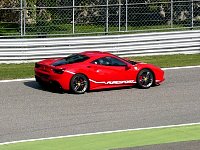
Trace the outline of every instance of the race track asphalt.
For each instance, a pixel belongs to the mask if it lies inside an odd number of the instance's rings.
[[[126,129],[141,128],[148,127],[180,124],[200,122],[200,68],[194,68],[192,69],[170,70],[165,70],[166,76],[165,74],[166,81],[161,85],[145,90],[135,88],[131,88],[90,92],[83,95],[66,94],[61,94],[43,90],[35,81],[20,82],[0,83],[0,143],[4,142],[59,136],[67,135],[88,133]]]
[[[163,144],[153,145],[138,147],[130,148],[132,147],[127,148],[113,149],[111,150],[199,150],[200,146],[200,141],[191,141],[187,142],[179,142],[171,143]]]

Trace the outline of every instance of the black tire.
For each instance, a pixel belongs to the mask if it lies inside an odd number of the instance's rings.
[[[79,94],[83,94],[88,90],[89,84],[88,80],[86,76],[82,74],[75,74],[72,78],[70,82],[70,88],[73,93]]]
[[[137,85],[140,87],[138,88],[146,89],[150,88],[154,83],[154,75],[152,71],[148,69],[144,69],[140,71],[137,76]]]

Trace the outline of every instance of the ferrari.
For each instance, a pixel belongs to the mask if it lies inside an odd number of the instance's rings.
[[[130,86],[136,85],[140,88],[145,89],[152,87],[150,86],[158,85],[164,81],[164,71],[158,67],[151,64],[144,63],[130,60],[122,58],[107,52],[95,51],[87,51],[84,52],[73,54],[67,57],[61,58],[47,59],[37,62],[34,69],[35,73],[35,78],[38,83],[44,85],[51,85],[60,89],[64,91],[70,91],[77,94],[82,94],[87,91],[103,89]]]

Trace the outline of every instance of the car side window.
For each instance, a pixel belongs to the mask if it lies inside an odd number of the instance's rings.
[[[125,65],[127,64],[122,61],[116,58],[112,57],[102,57],[104,58],[100,58],[98,59],[93,61],[92,63],[95,64],[103,65],[108,66],[127,66]]]

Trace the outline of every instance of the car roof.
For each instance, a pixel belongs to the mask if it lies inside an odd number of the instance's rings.
[[[95,51],[86,51],[81,53],[81,54],[85,55],[91,58],[97,58],[107,56],[113,56],[113,54],[107,52]]]

